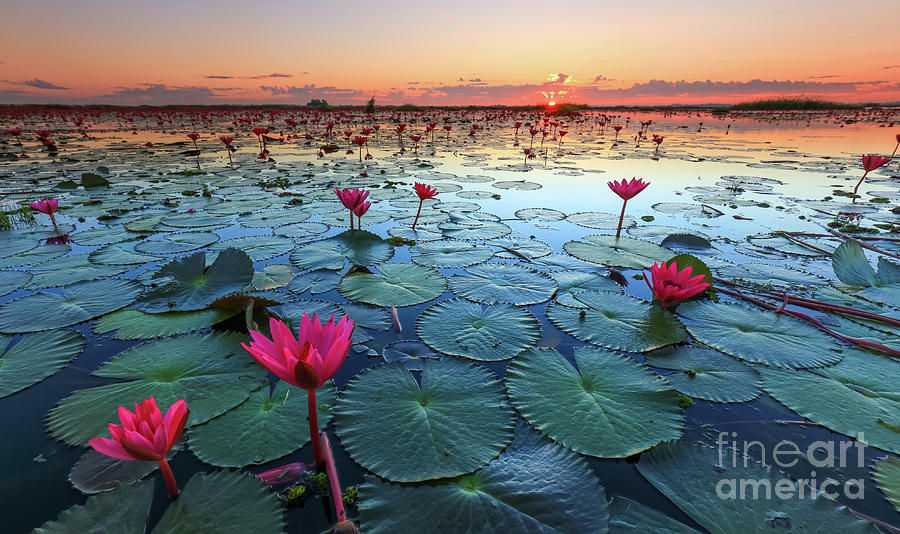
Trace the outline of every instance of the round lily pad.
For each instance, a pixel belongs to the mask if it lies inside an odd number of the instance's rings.
[[[439,360],[424,360],[420,385],[403,364],[389,363],[363,371],[347,384],[335,409],[335,423],[345,449],[362,466],[380,476],[394,481],[411,482],[456,476],[474,471],[495,458],[512,439],[514,415],[500,383],[492,373],[470,362],[447,358]]]
[[[593,347],[575,347],[574,354],[577,370],[555,349],[529,349],[519,354],[507,368],[506,384],[513,404],[532,425],[555,440],[577,452],[600,457],[627,457],[666,441],[679,439],[683,428],[683,418],[678,403],[678,393],[648,368],[632,359]]]
[[[297,414],[305,414],[307,409],[307,391],[291,386],[283,381],[279,381],[271,394],[266,387],[252,394],[246,401],[222,415],[190,430],[190,448],[202,461],[216,466],[237,467],[264,463],[284,456],[302,447],[310,441],[309,425],[305,417]],[[317,390],[316,398],[319,428],[323,429],[331,419],[332,411],[336,398],[333,382],[329,382]]]
[[[613,349],[634,352],[644,352],[684,341],[688,335],[684,327],[675,316],[659,307],[627,295],[594,291],[584,291],[572,294],[573,298],[582,304],[584,308],[569,307],[557,302],[549,304],[547,308],[547,315],[553,324],[580,340]]]
[[[456,478],[415,485],[391,483],[370,476],[359,490],[361,527],[367,534],[392,534],[398,532],[414,532],[422,534],[466,534],[476,532],[525,532],[537,534],[573,534],[606,532],[608,521],[605,493],[596,476],[583,458],[552,442],[526,425],[518,425],[513,443],[486,467],[474,473]]]
[[[95,322],[92,328],[95,333],[102,334],[115,331],[114,339],[149,339],[186,333],[207,327],[227,319],[237,314],[237,310],[217,309],[211,309],[183,312],[169,312],[152,314],[133,309],[123,309],[104,316]]]
[[[184,232],[169,235],[161,239],[149,239],[142,241],[134,246],[135,251],[142,253],[151,255],[168,254],[182,254],[200,248],[207,246],[219,240],[219,236],[211,232]]]
[[[73,325],[122,308],[132,303],[142,290],[142,286],[134,281],[121,279],[107,279],[79,283],[66,287],[61,294],[53,293],[33,293],[6,303],[0,307],[0,332],[20,333],[47,330]]]
[[[685,302],[678,307],[678,314],[688,320],[687,328],[691,335],[706,345],[746,361],[788,368],[820,367],[836,363],[841,360],[841,348],[832,338],[806,323],[793,317],[746,306],[741,304],[706,301]]]
[[[57,405],[48,415],[48,426],[52,435],[72,445],[83,445],[90,439],[107,435],[106,422],[117,422],[117,406],[131,406],[135,402],[153,395],[160,406],[169,406],[180,399],[184,398],[190,409],[189,425],[199,424],[225,412],[242,402],[264,382],[265,370],[252,359],[240,345],[247,336],[235,334],[187,334],[135,346],[117,355],[94,372],[95,376],[127,380],[125,381],[76,391]]]
[[[541,331],[539,321],[525,309],[510,304],[498,304],[491,306],[485,306],[462,299],[448,299],[440,302],[423,311],[417,322],[417,332],[424,342],[434,349],[442,353],[485,361],[497,361],[511,358],[524,349],[533,345],[540,339]]]
[[[243,236],[218,242],[210,246],[209,250],[214,251],[220,251],[231,247],[242,250],[245,253],[254,261],[263,261],[290,252],[294,247],[294,242],[290,239],[278,236]]]
[[[461,268],[484,262],[491,258],[495,254],[491,248],[482,245],[461,241],[449,240],[426,241],[410,248],[411,260],[416,263],[432,267],[449,268]]]
[[[158,470],[158,462],[126,460],[115,458],[102,454],[89,447],[69,472],[69,480],[76,489],[86,494],[93,494],[113,490],[120,486],[129,485]],[[182,447],[186,440],[182,437],[167,453],[168,462],[172,459]]]
[[[553,248],[547,243],[538,239],[528,238],[517,238],[506,237],[488,241],[486,244],[499,249],[495,255],[498,257],[508,259],[516,259],[520,258],[528,260],[535,258],[539,258],[551,254]]]
[[[449,287],[455,293],[468,299],[485,304],[504,303],[522,305],[534,304],[546,301],[555,293],[557,288],[554,280],[546,274],[514,264],[498,263],[490,263],[466,268],[466,274],[457,274],[450,277]]]
[[[887,456],[876,461],[873,476],[880,489],[884,492],[886,497],[899,512],[900,510],[900,459],[894,456]]]
[[[753,369],[737,360],[717,351],[701,347],[675,346],[653,351],[645,355],[645,362],[652,367],[675,371],[664,375],[665,379],[680,392],[691,397],[717,402],[745,402],[756,398],[761,392],[761,379]]]
[[[416,371],[422,371],[423,359],[437,359],[441,357],[429,347],[420,341],[402,340],[390,344],[384,347],[382,354],[383,359],[387,362],[402,362],[409,370]]]
[[[546,222],[552,222],[559,221],[565,218],[565,213],[551,208],[524,208],[515,212],[515,216],[520,219],[527,220],[534,220]]]
[[[72,248],[67,244],[52,244],[50,245],[45,245],[25,251],[0,259],[0,268],[15,268],[38,264],[56,258],[69,252]]]
[[[392,246],[376,235],[362,230],[349,230],[333,237],[311,242],[297,247],[290,256],[290,260],[293,265],[303,270],[324,269],[339,270],[343,268],[347,260],[356,265],[367,266],[386,262],[393,256],[394,250]]]
[[[151,290],[145,295],[140,304],[141,309],[155,313],[171,311],[189,311],[203,309],[217,299],[246,288],[252,280],[253,270],[251,259],[241,250],[230,248],[221,252],[210,267],[206,268],[206,254],[201,252],[173,260],[158,271],[154,278],[167,280],[165,284]]]
[[[43,288],[68,285],[114,275],[125,272],[129,267],[117,265],[100,265],[90,261],[90,254],[76,254],[49,260],[31,269],[33,275],[30,286],[37,288]]]
[[[619,214],[595,212],[581,212],[570,214],[565,218],[568,222],[589,228],[600,229],[617,229],[619,222]],[[636,221],[633,216],[626,215],[623,219],[622,224],[622,228],[627,228],[635,225]]]
[[[290,290],[297,293],[302,293],[308,290],[313,294],[323,293],[336,288],[341,278],[339,274],[332,270],[320,269],[299,274],[294,277],[289,286]]]
[[[385,263],[377,267],[377,273],[358,273],[346,275],[338,285],[339,292],[348,299],[378,306],[409,306],[429,301],[443,294],[447,286],[447,281],[441,273],[432,268],[410,263]]]
[[[161,257],[144,254],[136,253],[118,244],[110,244],[94,251],[89,254],[89,261],[102,265],[135,265],[155,261],[162,259]]]
[[[28,283],[32,276],[30,273],[19,271],[0,271],[0,297],[22,287]]]
[[[72,330],[60,330],[56,331],[28,334],[13,342],[12,338],[0,336],[0,398],[7,396],[26,388],[50,376],[75,358],[84,349],[86,342],[81,334]]]
[[[588,262],[602,265],[636,269],[649,269],[653,264],[666,261],[673,256],[673,250],[651,243],[626,237],[618,237],[603,235],[590,235],[582,237],[582,241],[569,241],[562,246],[568,253],[577,258]]]
[[[114,532],[122,534],[144,534],[153,496],[153,485],[150,481],[143,483],[123,486],[113,491],[103,493],[89,497],[84,505],[76,505],[63,511],[55,521],[49,521],[34,530],[34,534],[70,534],[76,532]]]
[[[291,281],[293,277],[293,271],[291,266],[286,264],[266,264],[261,272],[255,272],[251,284],[254,289],[261,290],[276,289],[288,285]]]

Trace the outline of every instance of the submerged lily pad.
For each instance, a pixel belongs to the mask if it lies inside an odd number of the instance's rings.
[[[335,409],[335,423],[345,449],[361,465],[379,476],[395,481],[411,482],[456,476],[474,471],[496,457],[512,438],[514,415],[500,383],[492,373],[470,362],[447,358],[439,360],[424,360],[420,385],[403,364],[391,363],[363,371],[347,384]]]
[[[83,445],[91,438],[107,435],[106,423],[117,421],[117,407],[121,405],[130,407],[135,402],[153,395],[160,407],[167,407],[183,397],[191,410],[188,426],[203,423],[241,403],[264,382],[265,370],[252,359],[240,345],[247,336],[235,334],[188,334],[135,346],[117,355],[94,372],[95,376],[122,379],[126,381],[79,390],[61,401],[48,415],[48,426],[52,435],[72,445]]]
[[[88,320],[124,307],[132,303],[142,290],[142,286],[134,281],[121,279],[107,279],[79,283],[65,288],[62,295],[56,293],[42,292],[27,295],[0,306],[0,332],[10,332],[14,333],[33,332],[69,326]]]
[[[498,304],[486,307],[463,299],[448,299],[440,302],[423,311],[417,321],[417,332],[424,342],[437,351],[447,354],[485,361],[497,361],[511,358],[524,349],[533,345],[539,340],[541,334],[540,323],[531,313],[522,308],[507,304]]]
[[[678,307],[678,314],[690,321],[686,325],[689,332],[702,343],[745,361],[788,368],[820,367],[838,362],[841,358],[841,348],[832,338],[806,323],[793,317],[746,306],[741,304],[706,301],[695,301],[682,304]]]
[[[441,273],[432,268],[410,263],[387,263],[377,266],[377,273],[356,273],[345,276],[338,286],[339,293],[348,299],[378,306],[409,306],[429,301],[443,294],[447,287],[447,281]]]
[[[368,534],[391,534],[399,532],[414,532],[422,534],[466,534],[476,532],[525,532],[537,534],[574,534],[606,532],[608,521],[605,493],[596,476],[583,458],[550,441],[525,425],[518,425],[513,443],[486,467],[474,473],[457,478],[432,482],[428,484],[409,485],[385,482],[376,477],[368,477],[359,491],[361,528]]]
[[[715,350],[700,347],[676,346],[663,348],[644,355],[646,363],[653,367],[675,371],[664,375],[665,379],[680,392],[691,397],[717,402],[745,402],[756,398],[761,392],[762,383],[760,377],[753,369],[737,360]]]
[[[0,336],[0,398],[7,396],[26,388],[48,377],[74,359],[84,348],[86,344],[84,337],[75,330],[61,330],[57,331],[27,334],[12,344],[12,338]]]
[[[617,238],[613,236],[603,235],[590,235],[582,237],[582,241],[569,241],[562,246],[569,254],[587,262],[609,266],[637,269],[649,269],[653,264],[666,261],[674,255],[672,250],[652,243],[626,237]]]
[[[557,302],[549,304],[547,308],[547,315],[553,324],[578,339],[609,348],[634,352],[644,352],[684,341],[688,335],[684,327],[675,316],[657,306],[627,295],[607,292],[584,291],[573,294],[573,298],[586,307],[582,308],[569,307]]]
[[[512,402],[527,421],[556,441],[580,453],[601,457],[626,457],[645,450],[661,442],[678,439],[683,429],[683,418],[678,403],[678,393],[646,366],[630,358],[592,347],[575,347],[574,354],[577,370],[556,350],[547,348],[526,350],[517,356],[507,368],[506,383]]]
[[[305,417],[299,417],[298,414],[305,414],[307,409],[307,391],[292,386],[280,380],[270,395],[269,388],[264,388],[252,394],[246,401],[224,414],[190,430],[190,448],[203,461],[212,465],[227,467],[241,467],[253,464],[261,464],[284,456],[302,447],[310,441],[308,423]],[[331,418],[336,396],[333,383],[329,382],[317,390],[316,400],[319,428],[323,430]]]
[[[291,264],[303,270],[322,269],[341,270],[348,260],[355,265],[364,266],[374,265],[388,261],[395,254],[392,246],[376,235],[362,230],[347,230],[339,235],[301,245],[293,251],[290,257]]]
[[[520,305],[535,304],[548,300],[557,290],[555,281],[546,274],[513,264],[499,263],[489,263],[466,268],[466,274],[457,274],[452,276],[449,283],[450,289],[455,293],[468,299],[485,304],[503,303]]]
[[[252,279],[251,284],[254,289],[261,290],[275,289],[285,286],[290,283],[293,278],[292,266],[285,264],[266,264],[261,272],[255,272]]]

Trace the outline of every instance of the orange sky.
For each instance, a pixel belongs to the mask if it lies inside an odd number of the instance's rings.
[[[56,102],[73,103],[159,104],[269,103],[304,104],[312,98],[323,98],[333,104],[362,103],[373,95],[380,104],[532,104],[546,101],[550,91],[567,93],[555,100],[595,104],[729,103],[762,97],[801,94],[843,101],[900,101],[900,3],[896,0],[819,1],[797,0],[644,1],[640,2],[576,1],[551,2],[471,0],[435,3],[426,1],[336,1],[330,2],[198,0],[169,1],[34,0],[4,5],[4,28],[0,35],[0,103]]]

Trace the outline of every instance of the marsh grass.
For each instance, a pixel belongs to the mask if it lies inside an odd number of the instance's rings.
[[[753,111],[776,110],[816,110],[849,109],[857,106],[825,100],[799,97],[797,98],[786,98],[764,99],[740,103],[736,104],[731,107],[731,111]]]

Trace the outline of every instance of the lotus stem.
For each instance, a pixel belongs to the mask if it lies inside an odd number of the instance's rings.
[[[354,523],[348,520],[343,504],[343,493],[341,489],[337,471],[329,441],[326,433],[322,432],[319,439],[321,448],[324,450],[325,468],[329,481],[336,521],[335,531],[346,532],[353,532],[358,531]]]
[[[172,499],[176,499],[179,494],[179,490],[173,474],[166,458],[162,458],[158,463],[160,470],[163,475],[169,496]]]
[[[624,200],[618,223],[618,224],[616,235],[617,240],[620,236],[621,231],[627,202],[627,200]]]
[[[418,219],[420,215],[423,204],[423,200],[421,199],[420,198],[420,202],[415,219],[412,225],[412,229],[415,230]]]
[[[316,389],[307,389],[308,405],[308,416],[309,428],[316,466],[320,469],[324,466],[325,459],[322,447],[322,440],[314,438],[319,435],[318,424],[316,398]]]
[[[353,218],[353,213],[351,209],[350,214],[350,230],[353,230],[353,223],[354,219]]]
[[[790,241],[794,243],[829,256],[833,253],[826,250],[805,242],[790,235],[786,232],[779,230],[778,234],[784,237]]]
[[[855,241],[862,247],[882,255],[888,256],[893,258],[900,259],[900,254],[893,253],[879,248],[859,240],[851,236],[830,228],[825,229],[835,236],[848,240]]]
[[[827,303],[801,297],[792,296],[785,293],[779,296],[772,293],[763,294],[761,293],[754,293],[758,296],[773,298],[783,298],[787,300],[789,304],[806,308],[848,315],[852,315],[896,326],[900,326],[900,320],[890,317],[863,311],[857,310],[853,308]]]
[[[857,195],[857,192],[859,188],[865,179],[869,171],[865,171],[863,175],[859,181],[857,183],[853,191],[853,196],[851,202],[853,204],[855,204],[856,199]]]
[[[402,333],[402,327],[399,318],[397,310],[395,306],[391,306],[391,310],[393,321],[393,327],[397,333]]]

